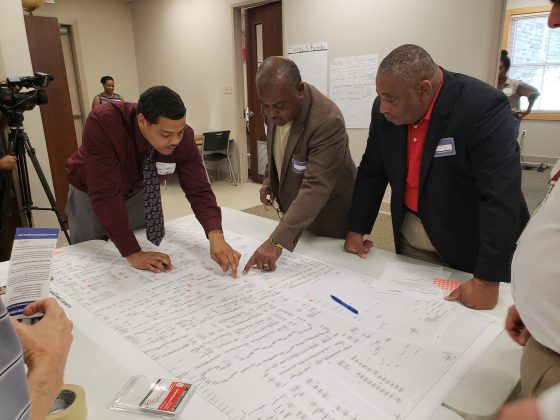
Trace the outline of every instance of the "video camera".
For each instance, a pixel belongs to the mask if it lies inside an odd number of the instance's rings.
[[[8,78],[4,81],[0,82],[0,112],[8,113],[11,112],[21,112],[33,109],[36,105],[40,105],[48,103],[47,93],[42,88],[47,87],[49,82],[55,78],[49,74],[39,72],[35,72],[33,76],[15,77],[13,76]],[[23,88],[32,88],[25,92],[19,92]]]

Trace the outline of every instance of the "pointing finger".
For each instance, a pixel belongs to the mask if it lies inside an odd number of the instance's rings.
[[[231,273],[232,277],[236,278],[237,276],[237,269],[238,263],[235,259],[234,255],[228,255],[229,263],[229,264],[231,268]]]
[[[445,296],[445,300],[449,301],[453,301],[460,300],[461,296],[461,286],[460,286],[455,289],[446,297]]]
[[[256,258],[254,253],[253,255],[249,260],[245,266],[243,272],[243,274],[247,274],[251,268],[255,265]]]

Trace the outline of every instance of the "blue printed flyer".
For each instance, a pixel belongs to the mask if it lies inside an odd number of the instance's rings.
[[[54,251],[56,247],[59,232],[59,228],[17,228],[11,256],[6,289],[6,306],[9,314],[18,318],[25,318],[22,314],[24,307],[35,301],[50,296],[49,283]]]

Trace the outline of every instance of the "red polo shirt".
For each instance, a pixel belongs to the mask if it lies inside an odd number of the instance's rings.
[[[407,170],[404,194],[404,203],[412,212],[418,212],[418,205],[419,183],[421,160],[426,136],[429,127],[429,123],[434,105],[443,84],[443,78],[434,97],[427,111],[424,115],[418,122],[408,124],[407,155]]]

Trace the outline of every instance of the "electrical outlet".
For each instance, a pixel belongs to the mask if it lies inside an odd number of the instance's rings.
[[[527,134],[527,130],[525,129],[524,129],[521,131],[521,135],[524,136],[528,135]]]

